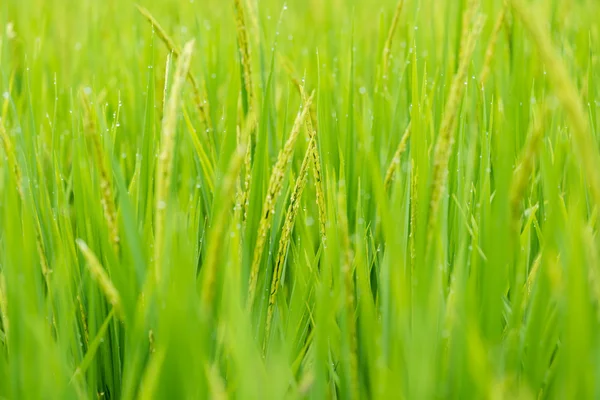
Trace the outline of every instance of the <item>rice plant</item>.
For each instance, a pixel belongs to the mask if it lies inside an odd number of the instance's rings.
[[[165,398],[340,399],[592,399],[600,397],[600,138],[600,5],[599,1],[519,0],[247,0],[131,1],[6,0],[0,6],[0,399],[160,399]]]

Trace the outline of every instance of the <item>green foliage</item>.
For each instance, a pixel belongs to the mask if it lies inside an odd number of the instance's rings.
[[[600,394],[600,182],[597,125],[600,114],[600,5],[599,1],[517,0],[382,0],[237,0],[143,1],[138,6],[130,0],[7,0],[0,5],[0,399],[71,398],[394,398],[417,399],[446,398],[598,398]]]

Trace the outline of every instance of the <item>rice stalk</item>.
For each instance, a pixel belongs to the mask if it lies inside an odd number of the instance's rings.
[[[389,65],[389,61],[391,54],[391,50],[393,42],[393,38],[396,30],[401,12],[404,4],[404,0],[399,0],[396,7],[384,46],[383,51],[382,71],[383,71],[382,75],[384,80],[388,80]]]
[[[498,39],[499,33],[504,23],[507,9],[506,3],[504,3],[501,11],[496,20],[486,51],[483,65],[482,70],[480,74],[479,81],[482,88],[484,87],[490,72],[492,62],[495,51],[496,45]]]
[[[345,328],[349,346],[349,368],[350,394],[351,398],[356,399],[360,398],[359,382],[358,341],[356,324],[354,319],[355,313],[355,286],[352,267],[353,259],[353,254],[350,242],[347,215],[347,208],[345,195],[345,191],[341,187],[337,197],[338,208],[338,227],[341,239],[341,264],[345,296],[344,301],[344,309],[346,316],[346,324]]]
[[[192,86],[194,96],[194,100],[198,110],[201,121],[205,126],[208,132],[212,131],[212,124],[210,114],[209,103],[205,100],[207,97],[205,83],[200,86],[189,68],[186,75]],[[147,9],[137,4],[136,6],[138,10],[152,26],[154,30],[166,46],[169,52],[173,54],[175,58],[179,58],[182,54],[182,52],[172,39],[158,22]],[[209,142],[213,147],[214,151],[214,145],[209,135]]]
[[[266,353],[266,347],[270,338],[271,326],[277,294],[280,283],[286,257],[296,216],[300,207],[302,194],[304,189],[307,177],[309,164],[311,161],[312,152],[311,141],[304,156],[301,166],[290,200],[282,230],[277,253],[275,266],[272,278],[271,286],[265,326],[265,334],[263,346],[263,353]]]
[[[104,215],[109,231],[109,239],[114,251],[116,255],[119,255],[120,249],[120,241],[116,207],[114,201],[114,196],[109,168],[106,161],[106,155],[100,140],[100,136],[95,121],[95,114],[85,92],[81,89],[81,98],[84,111],[84,128],[87,135],[91,141],[96,167],[100,175],[101,203]]]
[[[595,204],[600,204],[600,163],[596,143],[591,133],[587,116],[576,88],[563,61],[554,48],[549,34],[543,30],[537,18],[533,16],[532,11],[519,0],[511,0],[512,9],[521,21],[535,44],[542,60],[547,67],[547,75],[554,88],[555,93],[566,113],[572,127],[574,148],[586,174],[586,180],[589,184]]]
[[[294,123],[289,137],[283,148],[280,152],[271,174],[266,196],[262,207],[261,218],[259,225],[257,240],[254,250],[250,273],[248,295],[248,304],[250,308],[254,300],[260,264],[267,237],[271,224],[276,201],[280,193],[286,168],[292,156],[296,141],[302,125],[305,120],[314,95],[313,93],[302,106],[302,110],[298,113]]]
[[[206,257],[202,267],[203,280],[201,286],[201,297],[203,306],[208,310],[213,302],[215,291],[215,286],[218,266],[221,261],[222,254],[221,250],[229,207],[222,205],[218,209],[212,221],[208,238],[209,248],[208,246]],[[218,194],[214,197],[220,201],[226,201],[234,197],[236,187],[242,167],[245,163],[246,168],[250,168],[248,161],[248,157],[252,130],[255,129],[255,125],[256,121],[254,111],[251,111],[247,116],[247,120],[245,125],[238,135],[238,143],[224,176]],[[246,204],[249,187],[249,182],[247,182],[248,187],[245,192],[237,196]]]
[[[464,84],[469,67],[470,61],[483,25],[483,17],[479,16],[476,20],[467,41],[459,63],[459,67],[454,77],[451,85],[449,97],[445,106],[438,139],[434,151],[434,162],[432,178],[432,185],[428,227],[428,233],[429,239],[436,232],[435,228],[440,201],[447,182],[448,170],[448,164],[454,139],[455,120],[458,114],[465,86]]]
[[[82,239],[76,239],[76,243],[85,258],[88,269],[92,278],[99,286],[109,304],[111,304],[117,312],[122,314],[123,309],[120,295],[107,273],[96,256],[93,252]]]
[[[387,170],[384,181],[384,185],[386,192],[389,192],[392,183],[394,178],[395,173],[399,165],[400,161],[402,155],[406,149],[406,145],[408,141],[411,131],[411,123],[409,122],[401,139],[397,148],[397,149]]]
[[[155,197],[156,204],[155,219],[155,233],[154,252],[155,274],[156,281],[160,283],[164,247],[165,223],[167,203],[171,187],[173,165],[172,165],[176,139],[177,111],[181,93],[190,64],[194,41],[192,40],[185,45],[180,57],[179,57],[169,99],[162,122],[161,134],[160,153],[157,167]]]

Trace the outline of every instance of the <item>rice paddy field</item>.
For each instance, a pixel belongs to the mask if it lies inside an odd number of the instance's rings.
[[[180,0],[2,0],[0,8],[0,399],[600,399],[600,3],[596,0],[252,0]]]

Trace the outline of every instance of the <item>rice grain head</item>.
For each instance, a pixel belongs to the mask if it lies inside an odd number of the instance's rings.
[[[482,28],[484,17],[478,16],[471,31],[460,60],[458,69],[451,84],[450,93],[445,107],[438,137],[434,152],[434,164],[433,169],[430,208],[428,220],[428,239],[431,239],[436,230],[437,213],[439,208],[439,204],[447,182],[448,170],[448,165],[454,138],[454,131],[456,118],[458,114],[465,86],[464,82],[467,74],[472,55]],[[429,245],[432,240],[428,240]]]
[[[317,141],[317,134],[315,127],[311,118],[306,118],[306,127],[309,137],[309,147],[312,158],[313,166],[313,177],[315,181],[316,202],[317,204],[319,219],[319,227],[322,244],[325,245],[327,239],[326,232],[327,216],[325,198],[323,186],[323,176],[321,166],[321,161]],[[306,104],[307,101],[305,94],[303,98]]]
[[[234,0],[234,5],[236,17],[236,25],[240,59],[242,67],[244,85],[246,92],[248,109],[252,111],[254,104],[254,94],[252,80],[252,65],[249,41],[243,6],[240,0]]]
[[[302,195],[307,179],[309,165],[312,159],[312,141],[310,142],[304,157],[301,166],[290,200],[282,230],[277,253],[275,268],[273,273],[265,326],[265,334],[263,346],[263,354],[265,354],[271,331],[271,326],[277,294],[289,245],[294,224],[301,202]]]
[[[85,258],[88,269],[92,278],[99,286],[109,304],[110,304],[122,315],[123,310],[120,295],[105,270],[96,256],[93,252],[82,239],[76,239],[76,243]]]
[[[292,156],[296,141],[302,125],[305,120],[311,104],[314,95],[314,91],[309,98],[303,103],[302,110],[298,113],[293,125],[292,130],[288,139],[278,156],[276,163],[273,168],[269,182],[266,197],[263,203],[256,244],[254,250],[249,279],[248,298],[248,306],[252,307],[254,300],[260,265],[264,248],[271,225],[275,203],[280,193],[285,172],[288,164]]]
[[[309,137],[309,146],[312,147],[311,152],[313,159],[313,173],[315,182],[316,200],[319,216],[319,226],[322,243],[326,244],[326,207],[322,179],[321,161],[318,148],[317,133],[318,128],[316,108],[313,102],[310,106],[310,118],[306,120],[306,127]],[[307,98],[305,88],[297,77],[290,61],[287,58],[281,57],[282,63],[287,72],[298,91],[303,101],[306,102]]]
[[[157,168],[155,195],[156,206],[154,230],[155,234],[154,253],[155,275],[156,281],[160,283],[162,272],[162,266],[164,246],[165,223],[167,203],[171,187],[173,165],[172,165],[176,139],[177,111],[179,106],[181,93],[190,64],[194,42],[193,40],[186,44],[182,53],[178,60],[170,95],[162,122],[160,150]]]
[[[194,97],[194,101],[198,109],[200,119],[205,126],[208,132],[212,131],[212,124],[210,114],[209,104],[207,100],[205,82],[200,86],[191,72],[188,68],[187,78],[192,86]],[[166,46],[169,52],[173,54],[175,58],[179,58],[182,53],[178,46],[176,45],[174,40],[168,35],[166,31],[152,15],[147,9],[137,4],[136,6],[138,10],[145,19],[150,23],[154,30],[154,31]],[[209,143],[215,147],[211,139]]]
[[[411,131],[411,123],[409,122],[401,139],[397,148],[397,149],[387,170],[384,181],[384,185],[386,192],[389,192],[392,183],[394,178],[395,173],[399,165],[401,157],[406,149],[406,147]]]
[[[467,7],[464,12],[462,18],[462,28],[460,40],[459,58],[458,59],[459,62],[464,59],[465,55],[464,51],[468,51],[469,46],[469,42],[471,35],[470,28],[472,27],[473,19],[476,17],[477,11],[480,5],[480,0],[468,0]]]
[[[399,0],[397,4],[383,49],[382,71],[382,76],[385,82],[388,78],[389,68],[389,63],[394,35],[396,31],[401,12],[404,4],[404,0]]]
[[[256,115],[254,111],[250,111],[250,113],[246,116],[244,128],[239,130],[238,145],[245,143],[246,151],[244,162],[244,177],[243,186],[239,192],[240,193],[238,203],[242,210],[241,217],[244,226],[247,218],[247,212],[249,205],[249,196],[252,177],[252,153],[251,149],[252,145],[252,132],[255,131],[257,122],[256,119]]]

